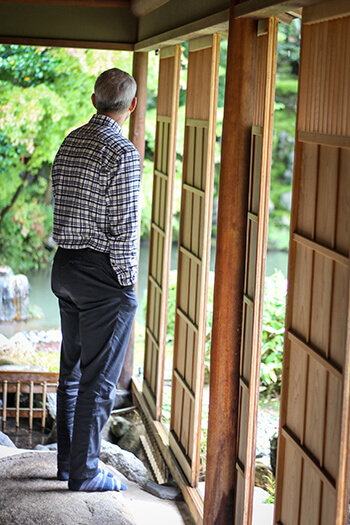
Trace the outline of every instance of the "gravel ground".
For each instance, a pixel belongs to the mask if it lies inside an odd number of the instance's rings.
[[[271,405],[267,404],[259,408],[258,418],[257,441],[257,448],[256,453],[258,458],[263,458],[270,455],[270,440],[278,431],[279,419],[278,408],[275,400]]]

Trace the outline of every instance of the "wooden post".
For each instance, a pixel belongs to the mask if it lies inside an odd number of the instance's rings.
[[[137,83],[137,105],[135,110],[130,117],[129,138],[138,150],[140,155],[141,172],[144,158],[145,142],[145,124],[147,100],[147,80],[148,58],[148,53],[144,52],[135,52],[133,62],[133,76]]]
[[[141,176],[142,171],[145,147],[145,123],[147,100],[147,79],[148,57],[148,53],[142,52],[134,53],[133,66],[133,76],[137,83],[137,105],[135,111],[131,114],[129,132],[129,138],[138,150],[140,154]],[[133,353],[135,334],[135,324],[131,333],[128,347],[125,358],[123,367],[117,387],[121,389],[129,389],[133,372]],[[135,291],[137,291],[137,282],[135,286]]]
[[[251,129],[253,121],[254,81],[255,73],[257,22],[250,19],[234,19],[234,0],[231,4],[227,63],[226,89],[223,126],[217,236],[217,243],[212,334],[208,442],[204,520],[205,525],[224,525],[234,522],[236,468],[236,448],[238,427],[239,385],[239,373],[245,261],[247,211],[250,153]]]

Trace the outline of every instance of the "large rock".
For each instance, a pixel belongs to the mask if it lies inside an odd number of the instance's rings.
[[[255,468],[255,486],[259,487],[269,492],[273,481],[272,473],[269,465],[261,459],[256,459]]]
[[[4,349],[2,348],[7,348],[9,345],[9,340],[6,336],[1,333],[0,334],[0,350]]]
[[[132,423],[126,419],[120,416],[112,415],[110,417],[110,432],[118,439],[125,435],[130,429],[132,425]]]
[[[128,479],[137,483],[142,486],[147,482],[149,478],[147,470],[143,463],[132,453],[122,449],[117,445],[111,443],[102,439],[100,459],[105,463],[115,468],[120,472]]]
[[[56,480],[56,453],[34,451],[0,459],[0,482],[1,486],[0,497],[0,525],[99,525],[104,522],[113,525],[136,525],[136,521],[129,511],[123,499],[123,494],[116,492],[95,493],[79,492],[72,492],[67,489],[67,484]]]
[[[132,426],[128,432],[118,440],[118,444],[121,448],[130,452],[136,455],[139,459],[143,460],[144,456],[142,447],[140,437],[146,434],[145,426],[141,423]]]
[[[21,274],[15,275],[10,267],[6,266],[0,266],[0,321],[17,321],[29,319],[29,301],[30,287],[29,282],[26,276]]]
[[[143,486],[143,490],[144,490],[153,495],[161,499],[168,500],[175,500],[179,501],[183,499],[182,494],[180,490],[177,486],[171,486],[163,484],[158,484],[150,480]]]
[[[0,445],[5,446],[11,448],[17,448],[15,444],[12,441],[7,435],[0,431]]]
[[[107,465],[109,465],[124,475],[127,479],[136,483],[142,487],[146,484],[149,479],[148,471],[142,462],[133,454],[120,448],[119,446],[102,439],[101,446],[100,460]],[[39,444],[34,448],[43,452],[57,450],[57,442],[44,445]]]

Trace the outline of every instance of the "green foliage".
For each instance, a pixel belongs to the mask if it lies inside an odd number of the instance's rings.
[[[162,410],[162,421],[168,428],[170,424],[171,414],[171,389],[167,388],[163,389]]]
[[[281,271],[277,271],[270,277],[266,277],[265,284],[263,323],[262,345],[261,354],[261,372],[260,376],[261,384],[261,392],[267,397],[271,397],[280,393],[284,337],[284,323],[286,300],[286,291],[287,283]]]
[[[57,60],[50,52],[48,48],[43,48],[31,46],[25,47],[14,45],[0,45],[0,64],[1,78],[0,83],[9,82],[14,86],[27,87],[35,86],[41,83],[52,84],[57,77],[55,68],[58,64]]]
[[[142,188],[140,200],[141,218],[140,234],[143,240],[148,239],[150,234],[151,221],[152,205],[153,172],[153,162],[145,157],[143,165]]]
[[[175,315],[176,311],[176,294],[177,274],[177,270],[171,270],[169,275],[168,296],[167,326],[166,343],[169,344],[173,344],[174,340]]]
[[[271,171],[270,214],[269,221],[268,248],[275,250],[287,250],[289,245],[289,234],[290,206],[293,174],[295,126],[298,83],[299,46],[300,42],[300,20],[295,20],[288,26],[280,23],[278,37],[276,89],[274,120],[274,128]]]
[[[224,105],[225,91],[226,72],[227,54],[227,50],[228,42],[226,38],[222,38],[220,42],[220,47],[219,70],[218,94],[218,107],[222,109]]]
[[[99,50],[65,49],[28,46],[0,45],[0,130],[0,212],[10,205],[18,189],[23,186],[21,196],[29,201],[34,197],[42,204],[48,201],[49,189],[49,175],[41,169],[45,165],[50,165],[59,146],[66,134],[89,119],[94,110],[90,102],[90,96],[96,76],[103,70],[115,66],[128,71],[132,69],[132,54],[127,52],[110,52]],[[280,24],[278,50],[278,71],[276,81],[275,126],[273,142],[272,176],[270,211],[269,249],[287,249],[289,240],[289,194],[291,190],[295,125],[295,113],[299,43],[300,39],[300,24],[297,20],[289,26]],[[152,194],[154,144],[156,125],[156,111],[159,57],[150,52],[147,84],[148,102],[146,124],[146,143],[142,202],[141,233],[143,240],[149,237]],[[177,154],[173,211],[173,238],[178,240],[181,197],[181,188],[188,53],[188,44],[184,42],[181,62],[180,85],[180,104],[178,117]],[[220,51],[218,107],[216,136],[213,226],[213,235],[216,230],[215,221],[219,182],[222,126],[227,52],[227,40],[221,38]],[[1,224],[1,243],[8,234],[14,233],[8,219]],[[44,192],[32,194],[31,188],[44,185]],[[19,204],[13,203],[11,213],[16,216],[16,209]],[[45,237],[50,237],[51,229],[50,225]],[[17,260],[15,253],[11,258]]]
[[[294,19],[290,25],[283,24],[279,24],[278,39],[278,51],[280,70],[294,76],[298,76],[299,64],[300,34],[301,24],[300,19]]]
[[[1,233],[0,237],[1,261],[12,266],[15,271],[39,267],[47,263],[51,254],[44,248],[52,228],[52,206],[50,202],[49,170],[42,168],[51,164],[62,141],[70,130],[86,122],[95,111],[90,101],[96,76],[102,71],[115,65],[130,72],[132,63],[132,54],[125,52],[112,52],[77,49],[67,49],[0,45],[0,191]]]
[[[279,394],[281,381],[284,334],[284,321],[286,301],[286,279],[281,271],[276,271],[272,276],[266,277],[265,286],[263,323],[261,367],[261,390],[264,394],[267,397]],[[166,341],[168,346],[174,343],[174,333],[176,302],[176,287],[177,271],[173,269],[170,273],[169,284],[168,307],[167,336]],[[214,276],[214,272],[210,272],[209,278],[206,334],[205,367],[207,374],[210,372],[210,354],[213,308]]]
[[[158,82],[159,60],[159,56],[155,53],[149,53],[148,60],[147,86],[147,110],[155,109],[157,105]]]
[[[10,211],[5,217],[2,226],[0,241],[1,247],[0,264],[4,265],[8,265],[16,272],[26,273],[29,269],[45,267],[49,262],[51,253],[46,249],[45,242],[47,236],[47,232],[51,230],[52,216],[52,206],[45,206],[34,198],[30,201],[22,200],[21,205]]]
[[[177,270],[171,270],[169,277],[168,307],[167,329],[166,342],[168,344],[173,344],[174,340],[175,317],[176,309],[176,296],[177,274]],[[214,279],[215,275],[213,271],[209,271],[208,294],[207,313],[206,330],[205,355],[205,367],[209,373],[210,361],[211,333],[212,327],[213,304],[214,284]]]

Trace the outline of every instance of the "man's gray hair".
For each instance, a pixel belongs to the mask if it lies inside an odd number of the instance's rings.
[[[122,113],[129,108],[136,94],[137,85],[135,79],[127,73],[117,68],[112,68],[100,74],[95,83],[94,91],[95,93],[95,104],[98,111],[106,112],[111,111],[118,113]]]

